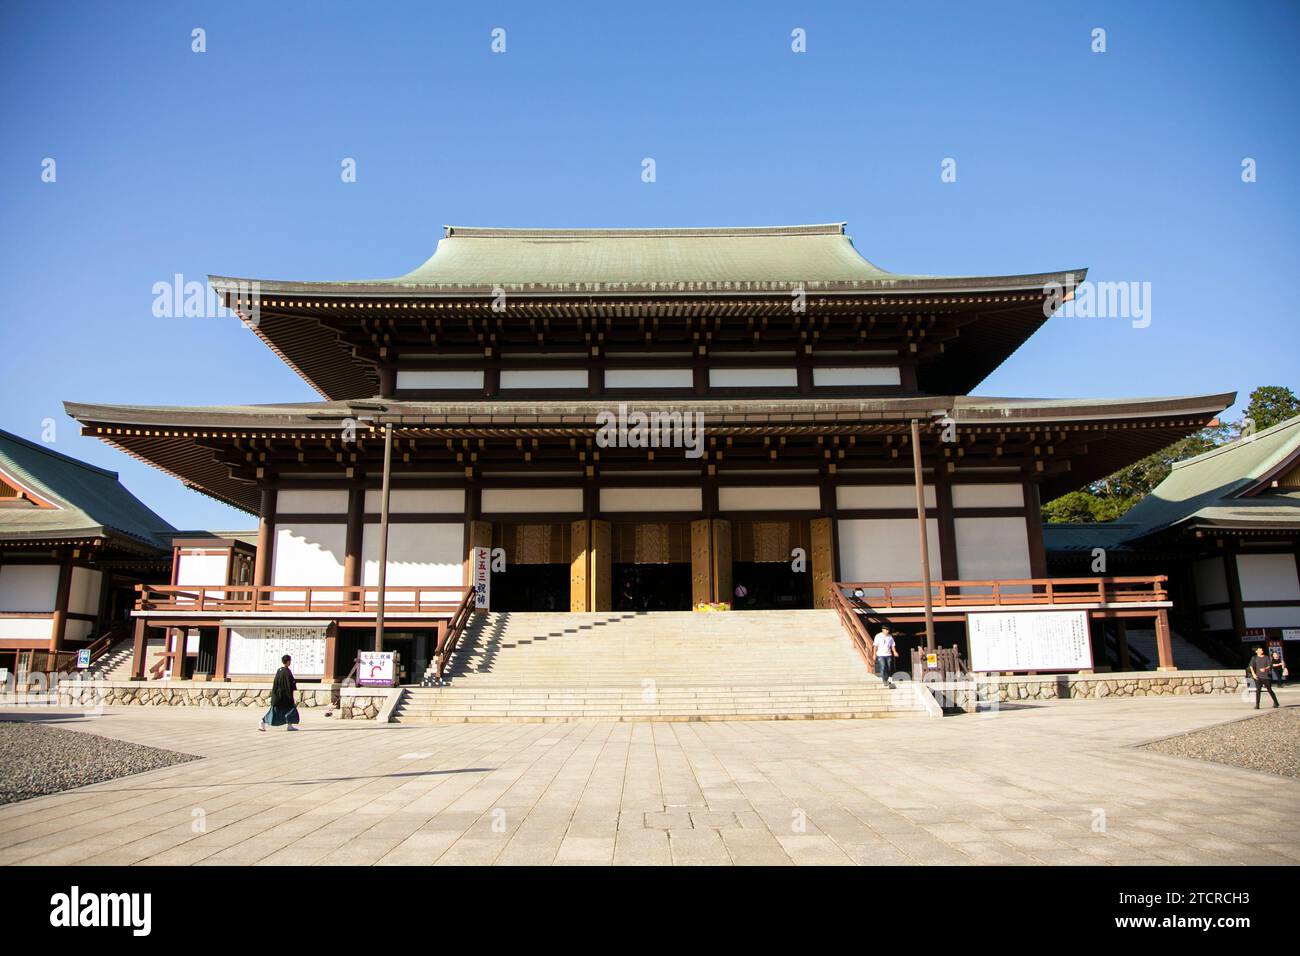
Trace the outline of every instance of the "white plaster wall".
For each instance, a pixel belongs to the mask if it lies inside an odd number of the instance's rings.
[[[102,577],[102,572],[81,567],[73,567],[68,608],[72,613],[98,614],[99,602]],[[81,622],[89,628],[91,622]]]
[[[346,538],[346,524],[326,524],[304,524],[296,526],[277,526],[273,560],[272,583],[276,585],[343,585]],[[295,600],[294,592],[277,592],[276,597],[283,600]]]
[[[389,525],[386,579],[387,599],[393,601],[414,600],[414,592],[392,591],[393,585],[417,585],[461,588],[463,582],[464,548],[464,524],[456,523],[423,524],[403,523]],[[378,586],[380,525],[367,524],[365,530],[362,552],[364,586]],[[438,599],[430,594],[424,596],[433,599]]]
[[[542,513],[549,512],[566,513],[581,512],[583,508],[583,492],[581,488],[566,489],[561,488],[509,489],[490,488],[482,490],[481,511],[488,514],[523,513]]]
[[[210,586],[226,584],[228,552],[216,552],[190,553],[180,555],[177,571],[177,585]]]
[[[484,385],[484,374],[482,370],[407,370],[397,372],[395,387],[400,390],[482,389]]]
[[[1214,557],[1195,561],[1193,568],[1198,600],[1200,605],[1223,603],[1229,601],[1224,572],[1223,557]]]
[[[846,582],[867,582],[918,581],[922,578],[918,529],[914,519],[840,519],[837,523],[841,577]],[[938,581],[940,574],[938,523],[935,518],[926,521],[931,578]]]
[[[693,369],[606,369],[604,379],[606,389],[625,388],[692,388],[694,383]]]
[[[59,571],[59,565],[26,565],[10,564],[0,566],[0,611],[37,612],[53,611],[57,595]]]
[[[281,489],[276,496],[276,514],[317,514],[346,515],[348,507],[348,491],[344,489]]]
[[[600,511],[613,513],[626,512],[693,512],[702,510],[702,490],[697,488],[608,488],[600,490]]]
[[[463,489],[390,489],[390,514],[432,513],[463,514],[465,506],[465,493]],[[364,508],[366,512],[376,514],[381,513],[382,501],[382,489],[370,489],[365,492],[365,501]]]
[[[500,386],[503,390],[514,389],[586,389],[588,384],[588,373],[586,369],[529,369],[513,370],[505,369],[500,372]]]
[[[1290,600],[1300,599],[1300,581],[1298,577],[1294,556],[1290,554],[1240,554],[1236,557],[1243,601]],[[1258,625],[1248,624],[1248,626],[1277,626],[1273,625]]]
[[[1255,607],[1244,609],[1245,626],[1249,628],[1264,627],[1300,627],[1300,608],[1294,607]]]
[[[898,385],[902,382],[899,367],[836,367],[834,368],[813,368],[813,386],[875,386]]]
[[[797,370],[793,368],[785,369],[776,368],[766,369],[717,368],[709,370],[709,382],[711,387],[796,387],[798,383]]]
[[[52,618],[44,618],[6,619],[0,619],[0,639],[6,638],[45,641],[50,639],[52,632]]]
[[[958,575],[963,579],[970,580],[1030,578],[1031,574],[1027,527],[1024,519],[1019,517],[1002,518],[956,518],[954,523],[957,549]]]
[[[890,509],[909,508],[915,510],[916,504],[914,485],[895,485],[861,486],[842,485],[836,488],[837,506],[841,509]],[[934,485],[925,485],[923,490],[924,502],[928,509],[936,506]]]
[[[788,510],[820,510],[820,491],[819,487],[797,486],[755,486],[751,487],[726,487],[718,489],[719,510],[723,512],[760,510],[765,511]]]
[[[1018,484],[953,484],[952,488],[953,508],[1003,507],[1025,507],[1024,488]]]

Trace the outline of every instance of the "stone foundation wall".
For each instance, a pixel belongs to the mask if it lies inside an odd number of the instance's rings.
[[[1086,675],[1026,676],[995,678],[980,682],[981,699],[1007,701],[1034,699],[1137,697],[1220,693],[1239,693],[1245,686],[1245,677],[1241,671],[1218,670],[1214,671],[1123,672]]]
[[[386,688],[349,688],[342,689],[339,714],[342,719],[375,719],[384,706],[393,690]]]
[[[54,694],[62,706],[109,706],[202,707],[266,709],[270,706],[271,686],[265,683],[253,684],[202,682],[70,680],[59,681]],[[310,684],[299,686],[295,701],[300,708],[326,707],[338,702],[341,688],[339,684]]]
[[[1138,672],[1000,677],[980,676],[975,685],[980,703],[1065,699],[1089,699],[1210,694],[1238,694],[1246,688],[1246,680],[1242,671],[1221,670],[1203,671]],[[966,693],[957,692],[959,697],[968,700],[970,684]]]
[[[245,708],[265,711],[270,705],[271,683],[139,681],[117,681],[72,678],[59,680],[52,690],[43,682],[32,682],[24,693],[14,693],[15,687],[0,688],[0,706],[57,706],[87,708],[128,706]],[[300,684],[296,694],[296,703],[300,709],[332,708],[343,719],[373,720],[381,714],[394,690],[389,688],[359,688],[331,682],[327,684]]]

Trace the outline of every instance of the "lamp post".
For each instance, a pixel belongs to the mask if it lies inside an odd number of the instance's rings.
[[[920,547],[921,563],[924,593],[924,608],[927,652],[935,652],[935,642],[927,525],[924,491],[924,481],[920,443],[920,427],[917,419],[911,419],[911,437]]]
[[[392,444],[392,423],[387,421],[384,425],[384,458],[381,500],[381,512],[378,566],[378,592],[376,606],[376,617],[374,650],[378,652],[383,651],[387,554],[388,546],[390,483],[391,479]]]

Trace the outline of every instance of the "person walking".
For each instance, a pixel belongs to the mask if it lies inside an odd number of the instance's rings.
[[[873,639],[873,645],[878,676],[892,688],[892,676],[894,672],[894,664],[896,652],[896,643],[889,626],[885,624]]]
[[[1272,677],[1273,682],[1281,686],[1285,684],[1285,680],[1289,675],[1289,671],[1280,652],[1275,649],[1270,652]]]
[[[1273,668],[1271,659],[1266,655],[1263,646],[1256,648],[1255,655],[1251,658],[1247,668],[1247,673],[1255,682],[1255,709],[1259,709],[1262,691],[1267,690],[1275,709],[1280,706],[1272,687],[1273,679]]]
[[[296,694],[296,681],[291,670],[291,656],[287,654],[282,657],[282,666],[276,673],[272,684],[270,706],[259,725],[259,731],[265,732],[267,725],[276,726],[286,725],[287,731],[296,731],[300,716],[295,702]]]

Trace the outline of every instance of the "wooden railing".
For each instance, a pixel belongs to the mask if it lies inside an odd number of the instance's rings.
[[[226,586],[137,585],[136,611],[199,612],[217,614],[286,612],[376,614],[379,591],[377,586],[312,585]],[[411,614],[453,615],[463,603],[464,589],[460,586],[389,585],[385,589],[385,615]]]
[[[974,606],[1068,606],[1086,604],[1124,604],[1168,601],[1165,575],[1140,577],[1040,578],[989,580],[943,580],[931,582],[931,602],[935,609],[964,608]],[[924,583],[920,581],[906,582],[838,582],[832,585],[832,595],[852,596],[875,611],[924,608]]]
[[[831,603],[839,618],[842,625],[871,672],[875,672],[875,658],[873,641],[862,615],[859,610],[845,594],[840,585],[831,585]]]
[[[476,593],[474,587],[466,589],[462,600],[438,643],[436,651],[436,679],[441,684],[446,667],[457,648],[461,637],[475,609]]]

